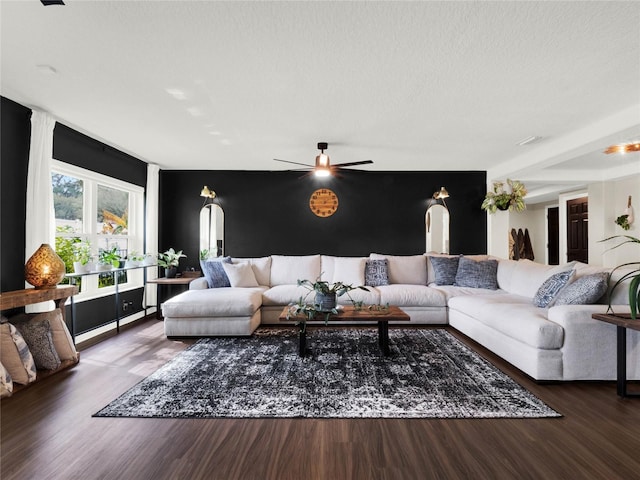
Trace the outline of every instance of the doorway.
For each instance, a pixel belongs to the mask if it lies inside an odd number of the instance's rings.
[[[567,200],[567,261],[579,261],[584,263],[588,263],[588,197],[584,197]]]
[[[559,227],[559,207],[547,207],[547,265],[559,265],[560,256]]]

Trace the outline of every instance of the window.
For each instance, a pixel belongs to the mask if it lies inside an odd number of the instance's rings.
[[[137,254],[143,250],[143,188],[54,160],[52,170],[52,181],[56,227],[56,250],[65,262],[68,273],[74,272],[74,263],[82,246],[87,246],[91,255],[90,262],[98,263],[103,252],[117,253],[124,261],[127,255]],[[81,277],[76,282],[82,290],[76,299],[90,298],[113,293],[116,273],[119,288],[136,288],[142,285],[142,273],[137,270],[120,272],[107,272],[95,275]]]

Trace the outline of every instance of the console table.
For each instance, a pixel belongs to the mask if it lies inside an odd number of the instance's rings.
[[[640,392],[636,393],[629,393],[627,390],[626,353],[626,329],[631,329],[640,331],[640,319],[636,320],[632,320],[630,314],[593,314],[591,318],[601,321],[616,325],[617,331],[617,394],[621,397],[640,397]]]
[[[67,299],[71,298],[71,330],[73,331],[75,322],[73,304],[73,295],[77,294],[79,290],[77,286],[65,286],[47,289],[39,289],[31,288],[20,290],[4,292],[0,294],[0,310],[3,311],[23,307],[27,305],[50,301],[54,301],[56,308],[60,310],[64,321],[65,319],[65,304]],[[58,369],[51,371],[38,371],[38,376],[37,381],[77,364],[79,360],[79,352],[78,355],[78,360],[74,361],[70,360],[64,361]],[[18,391],[23,386],[14,386],[14,391]]]

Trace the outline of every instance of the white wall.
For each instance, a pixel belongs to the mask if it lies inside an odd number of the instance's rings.
[[[528,228],[534,251],[536,262],[546,263],[546,206],[558,204],[560,216],[560,263],[566,262],[566,200],[587,195],[589,199],[589,263],[593,265],[614,266],[629,262],[640,262],[640,244],[628,244],[610,251],[619,241],[600,242],[604,239],[616,235],[629,235],[640,239],[640,174],[620,180],[589,184],[587,190],[572,192],[560,195],[558,201],[542,204],[528,205],[524,212],[498,212],[488,216],[488,253],[501,258],[509,258],[508,237],[510,229]],[[615,223],[615,219],[625,212],[628,195],[631,195],[636,219],[630,230],[625,231]]]

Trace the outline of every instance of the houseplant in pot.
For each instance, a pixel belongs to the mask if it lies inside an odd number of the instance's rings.
[[[113,268],[118,268],[120,263],[121,258],[117,251],[119,247],[115,246],[110,249],[100,249],[98,255],[98,270],[107,271]]]
[[[315,293],[314,303],[315,309],[319,312],[329,312],[336,308],[337,302],[337,298],[353,290],[358,289],[369,291],[365,286],[354,286],[340,282],[331,283],[317,279],[313,282],[306,280],[297,280],[297,285],[306,288],[311,293]]]
[[[74,273],[87,273],[93,270],[94,267],[93,258],[91,251],[91,243],[87,240],[81,240],[81,241],[73,243],[73,257]]]
[[[507,189],[504,183],[499,181],[493,183],[493,191],[487,192],[481,208],[491,214],[499,210],[513,210],[517,212],[523,211],[526,207],[524,197],[528,194],[524,184],[516,180],[507,179]]]
[[[631,317],[633,320],[637,320],[640,312],[640,266],[640,261],[635,262],[629,262],[616,266],[609,274],[609,281],[610,287],[608,298],[608,313],[612,313],[611,299],[614,291],[622,282],[629,281],[628,292]],[[601,240],[604,242],[616,239],[622,239],[624,240],[610,249],[614,249],[626,244],[636,244],[640,245],[640,239],[629,235],[617,235]],[[615,271],[622,268],[635,266],[636,268],[623,274],[616,282],[612,284],[612,276]]]
[[[183,254],[182,250],[176,252],[172,247],[164,252],[158,254],[158,266],[165,268],[165,278],[173,278],[176,276],[180,258],[186,258],[186,254]]]

